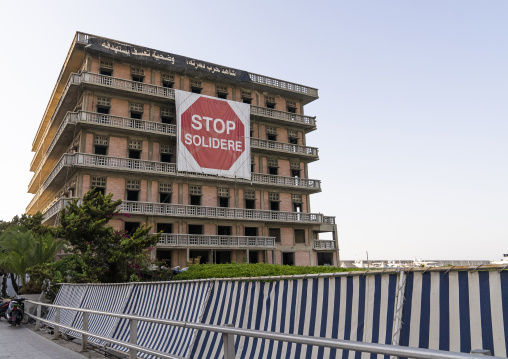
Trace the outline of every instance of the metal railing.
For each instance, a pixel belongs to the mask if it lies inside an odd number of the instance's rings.
[[[249,73],[249,76],[253,82],[280,89],[286,90],[290,91],[305,94],[317,98],[318,96],[318,91],[317,89],[277,79],[265,76]]]
[[[314,240],[314,249],[336,249],[335,241],[331,240]]]
[[[275,237],[251,236],[234,236],[212,235],[175,234],[167,233],[163,233],[160,238],[158,244],[170,246],[202,246],[225,247],[264,247],[275,248]]]
[[[145,317],[140,316],[69,307],[26,300],[28,304],[37,306],[37,315],[27,314],[36,321],[35,330],[39,332],[41,322],[54,327],[53,339],[57,339],[60,335],[60,329],[71,331],[82,335],[81,350],[87,352],[89,336],[115,345],[122,346],[128,349],[130,359],[137,359],[137,351],[167,359],[176,359],[180,357],[148,348],[137,344],[138,325],[139,321],[205,331],[220,333],[223,339],[223,351],[225,359],[234,359],[236,355],[235,340],[234,336],[240,336],[286,342],[307,345],[369,353],[421,359],[483,359],[485,355],[453,352],[437,350],[406,347],[395,345],[371,343],[291,334],[280,333],[249,329],[237,328],[230,324],[226,324],[222,326]],[[88,329],[90,314],[106,316],[122,319],[129,320],[129,333],[130,343],[92,333]],[[70,310],[83,313],[82,329],[60,324],[60,310]],[[55,308],[55,321],[51,321],[41,317],[42,306]],[[491,357],[495,359],[502,359],[499,357]]]
[[[251,147],[256,148],[268,149],[273,150],[301,154],[316,157],[318,157],[318,149],[314,147],[305,146],[294,144],[287,143],[268,140],[261,139],[257,138],[250,138]]]
[[[314,117],[297,114],[268,108],[251,105],[251,115],[271,118],[305,125],[308,125],[312,127],[316,127],[316,118]]]

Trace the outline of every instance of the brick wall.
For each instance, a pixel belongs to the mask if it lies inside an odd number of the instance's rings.
[[[127,153],[128,143],[126,138],[121,138],[113,136],[109,138],[109,144],[108,155],[114,157],[123,157],[123,158],[127,157]]]
[[[304,266],[309,266],[310,264],[310,258],[311,252],[303,251],[298,251],[300,252],[295,252],[295,265]]]

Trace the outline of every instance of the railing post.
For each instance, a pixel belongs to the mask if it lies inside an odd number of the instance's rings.
[[[234,341],[234,334],[224,333],[222,334],[223,338],[223,343],[224,359],[233,359],[236,357]],[[234,327],[234,325],[232,324],[225,324],[224,327]]]
[[[138,320],[134,319],[130,319],[130,338],[129,342],[132,344],[137,344],[137,326]],[[137,351],[134,349],[129,349],[129,359],[136,359],[137,357]],[[132,315],[136,315],[136,313],[132,313]]]
[[[58,340],[60,334],[59,331],[59,327],[57,324],[60,323],[60,308],[56,308],[55,319],[55,323],[56,323],[54,327],[54,331],[52,339],[54,340]]]
[[[89,313],[87,312],[83,312],[82,325],[82,330],[87,332],[89,328]],[[87,351],[88,337],[87,335],[83,334],[82,337],[81,352],[85,352]],[[87,309],[89,308],[85,308],[83,309]]]
[[[37,307],[37,317],[40,318],[42,313],[41,304],[38,304]],[[40,320],[36,318],[35,331],[39,331],[40,329]]]

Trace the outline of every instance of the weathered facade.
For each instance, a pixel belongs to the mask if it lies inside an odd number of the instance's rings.
[[[122,200],[120,217],[110,222],[115,228],[130,231],[143,224],[153,226],[153,233],[163,231],[162,239],[151,255],[174,265],[186,266],[189,260],[212,263],[237,262],[260,262],[301,265],[339,264],[339,256],[335,218],[311,212],[309,195],[321,191],[320,180],[308,178],[308,163],[318,160],[318,149],[306,145],[306,133],[316,130],[315,117],[304,115],[304,105],[318,98],[316,89],[206,62],[77,32],[33,142],[34,155],[30,169],[34,174],[27,190],[35,195],[27,208],[27,213],[43,212],[45,224],[56,224],[60,210],[72,198],[78,198],[92,188]],[[250,104],[250,179],[180,171],[176,160],[178,148],[178,124],[175,108],[175,90],[226,100]],[[331,232],[333,240],[319,240],[319,233]]]

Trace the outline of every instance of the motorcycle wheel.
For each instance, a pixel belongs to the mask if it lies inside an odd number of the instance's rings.
[[[21,321],[22,324],[27,324],[29,322],[29,318],[28,314],[24,313],[23,317]]]

